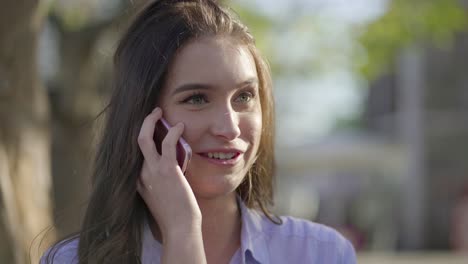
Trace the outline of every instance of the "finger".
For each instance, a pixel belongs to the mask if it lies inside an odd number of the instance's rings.
[[[176,155],[177,143],[182,134],[184,130],[184,124],[182,123],[178,123],[177,125],[171,128],[162,143],[162,156],[164,156],[170,159],[176,160]]]
[[[157,122],[162,117],[162,112],[160,108],[156,108],[153,112],[146,117],[143,122],[139,133],[138,140],[138,144],[146,160],[154,159],[159,160],[159,155],[156,149],[155,143],[153,138],[154,138],[155,127]]]

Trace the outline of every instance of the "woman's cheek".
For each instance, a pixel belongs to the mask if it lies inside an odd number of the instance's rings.
[[[200,115],[196,116],[196,115],[192,116],[188,116],[179,122],[184,122],[185,128],[183,135],[184,139],[188,141],[188,143],[191,143],[191,141],[195,140],[200,137],[200,135],[204,129],[202,128],[207,125],[203,123],[210,119],[206,118],[204,122],[203,119],[200,119]]]
[[[167,120],[170,124],[175,125],[180,122],[184,124],[185,129],[183,135],[188,134],[188,132],[197,126],[199,117],[199,115],[194,114],[180,106],[171,106],[173,107],[168,107],[166,114],[164,115]]]
[[[249,138],[249,141],[257,144],[260,140],[262,128],[262,119],[261,115],[257,114],[252,114],[252,115],[245,119],[241,125],[243,126],[243,130],[245,131]]]

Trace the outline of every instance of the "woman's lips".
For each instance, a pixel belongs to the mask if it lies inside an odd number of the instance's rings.
[[[208,156],[208,153],[197,153],[200,157],[209,162],[217,165],[230,166],[234,165],[239,162],[243,153],[239,152],[237,152],[233,157],[229,159],[225,159],[211,158]]]

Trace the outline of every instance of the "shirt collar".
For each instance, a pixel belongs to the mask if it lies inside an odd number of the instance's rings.
[[[241,233],[241,253],[242,263],[250,263],[254,261],[261,264],[270,263],[266,239],[266,234],[264,231],[265,227],[268,226],[268,219],[263,214],[256,210],[248,208],[246,206],[240,197],[237,197],[238,205],[240,209],[242,222]],[[145,220],[143,225],[142,236],[143,243],[142,244],[142,263],[153,263],[152,261],[156,256],[160,256],[162,249],[161,244],[156,240],[154,238],[149,227],[147,220]]]
[[[256,210],[248,208],[246,206],[239,196],[237,197],[240,210],[241,214],[242,223],[241,236],[241,247],[242,263],[249,263],[248,260],[252,258],[257,262],[262,264],[265,263],[270,263],[268,251],[264,229],[266,226],[266,221],[269,221],[265,216]]]
[[[160,258],[162,251],[162,246],[159,241],[156,240],[153,235],[149,226],[148,220],[145,218],[142,229],[142,248],[141,263],[159,263],[159,261],[154,261]]]

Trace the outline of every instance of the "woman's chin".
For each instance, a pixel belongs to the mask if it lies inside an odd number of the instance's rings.
[[[206,175],[198,177],[194,175],[188,175],[187,179],[196,197],[200,198],[211,199],[226,195],[234,192],[241,182],[243,178],[239,177],[217,176],[210,176],[212,177]]]

